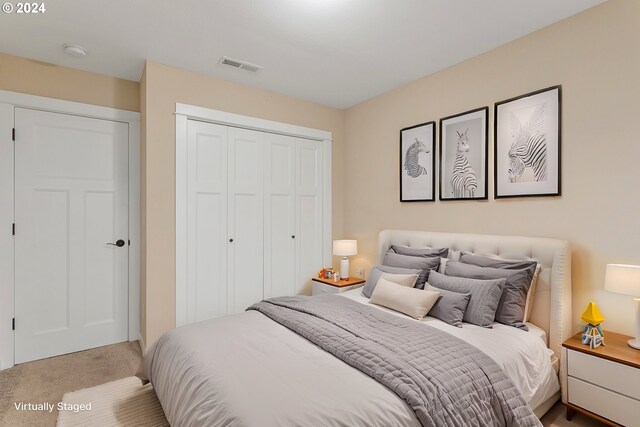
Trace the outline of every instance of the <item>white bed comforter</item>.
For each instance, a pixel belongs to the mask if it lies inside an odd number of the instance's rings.
[[[171,331],[151,347],[144,360],[141,377],[151,380],[168,419],[172,426],[367,426],[420,426],[412,409],[394,393],[376,381],[256,311],[252,311],[198,323]],[[538,335],[502,325],[489,329],[466,325],[462,328],[453,327],[435,319],[427,318],[422,321],[467,341],[494,359],[514,382],[533,409],[560,388],[545,346]],[[341,295],[368,304],[368,299],[360,295],[359,289]]]
[[[518,388],[530,407],[534,409],[550,397],[560,389],[559,382],[555,371],[552,366],[549,351],[546,346],[546,338],[543,330],[529,323],[529,332],[495,322],[492,328],[485,328],[465,323],[462,328],[454,327],[437,319],[426,316],[421,322],[449,333],[471,344],[491,357],[503,369]],[[354,300],[406,318],[403,314],[369,303],[367,298],[362,295],[360,289],[345,292],[341,295]]]

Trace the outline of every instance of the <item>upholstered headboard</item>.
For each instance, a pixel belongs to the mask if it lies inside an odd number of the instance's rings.
[[[568,242],[554,239],[507,236],[468,234],[402,230],[385,230],[379,233],[376,263],[381,263],[384,255],[392,244],[416,247],[450,248],[450,259],[457,260],[461,251],[479,255],[498,257],[517,260],[533,259],[539,262],[542,268],[539,277],[531,315],[529,321],[545,330],[548,341],[548,347],[561,359],[561,343],[572,335],[571,292],[571,258]],[[562,359],[560,366],[561,373],[560,378],[567,377],[563,375],[566,364]],[[566,388],[563,383],[563,400],[565,400]]]

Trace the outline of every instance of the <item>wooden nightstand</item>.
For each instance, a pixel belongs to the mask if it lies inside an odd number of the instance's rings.
[[[335,294],[345,292],[362,286],[366,281],[360,278],[350,277],[349,280],[339,280],[335,283],[333,278],[329,279],[314,277],[312,285],[312,295]]]
[[[605,345],[592,350],[588,346],[581,343],[581,332],[562,343],[567,352],[568,387],[567,392],[567,419],[571,420],[576,410],[609,425],[640,426],[640,351],[627,346],[627,341],[630,337],[616,333],[604,331]]]

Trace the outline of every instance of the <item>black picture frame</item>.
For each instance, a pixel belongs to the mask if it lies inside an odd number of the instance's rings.
[[[561,195],[561,143],[562,89],[560,84],[494,103],[494,199],[522,197],[552,197]]]
[[[439,199],[443,201],[466,200],[488,200],[488,106],[484,106],[440,119],[440,145],[439,149],[440,163]]]
[[[435,201],[435,150],[436,146],[435,141],[436,136],[435,121],[430,121],[401,129],[400,134],[399,152],[400,156],[399,180],[400,184],[400,202],[428,202]]]

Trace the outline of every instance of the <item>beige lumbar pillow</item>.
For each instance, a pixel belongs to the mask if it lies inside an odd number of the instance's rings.
[[[418,274],[398,274],[388,273],[382,272],[381,277],[390,282],[392,282],[405,287],[414,287],[416,282],[418,278]]]
[[[541,272],[541,266],[539,262],[536,268],[527,294],[524,312],[525,313],[524,322],[528,322],[532,311],[537,285],[538,280]]]
[[[423,290],[404,286],[391,282],[382,276],[378,281],[370,299],[371,303],[383,306],[403,313],[413,318],[420,320],[429,312],[440,296],[441,292],[435,291]]]

